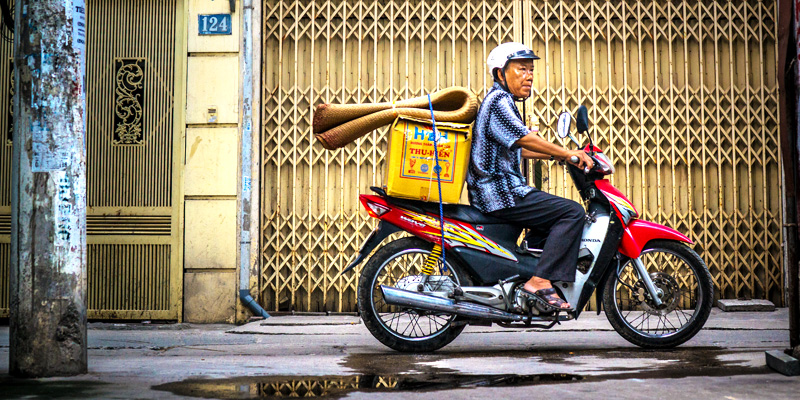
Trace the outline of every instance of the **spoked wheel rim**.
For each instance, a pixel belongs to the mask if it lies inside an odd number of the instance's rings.
[[[632,260],[628,260],[619,269],[618,278],[613,295],[616,310],[622,321],[630,329],[645,337],[656,338],[666,338],[679,334],[690,327],[700,313],[700,305],[704,303],[705,294],[701,287],[698,273],[686,257],[667,248],[644,249],[640,257],[654,284],[662,293],[662,303],[659,307],[652,301],[636,271]]]
[[[391,305],[385,303],[380,287],[382,285],[394,287],[401,278],[421,274],[421,269],[430,251],[424,249],[414,248],[398,252],[388,259],[380,266],[371,283],[371,298],[370,305],[379,322],[385,330],[394,336],[409,341],[422,341],[436,337],[447,331],[454,317],[453,315],[429,312]],[[459,278],[448,265],[447,272],[443,272],[442,275],[450,276],[456,283],[460,284]]]

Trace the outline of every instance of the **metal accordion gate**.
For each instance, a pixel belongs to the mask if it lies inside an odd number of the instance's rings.
[[[580,103],[589,107],[595,139],[617,164],[613,182],[638,206],[642,218],[669,225],[688,235],[711,270],[720,298],[765,298],[783,305],[782,217],[778,143],[778,86],[776,80],[776,1],[633,1],[579,0],[433,1],[351,0],[265,1],[263,6],[262,215],[260,302],[268,310],[354,312],[357,274],[339,275],[374,225],[356,199],[372,185],[382,185],[388,128],[380,129],[337,151],[325,151],[314,139],[310,128],[314,105],[324,102],[343,103],[383,102],[420,95],[452,85],[469,86],[481,99],[492,83],[484,63],[489,51],[500,42],[523,41],[540,54],[532,97],[521,106],[527,118],[537,116],[542,127],[552,124],[560,110],[574,110]],[[559,164],[541,163],[541,189],[570,198],[578,199]]]

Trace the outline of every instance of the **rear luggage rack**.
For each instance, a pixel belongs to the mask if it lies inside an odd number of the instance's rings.
[[[537,258],[541,257],[542,253],[543,253],[543,249],[540,249],[530,248],[529,249],[527,240],[523,240],[519,246],[517,246],[517,252],[520,254],[528,254],[532,256]]]

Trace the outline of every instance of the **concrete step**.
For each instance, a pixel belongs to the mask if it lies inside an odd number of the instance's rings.
[[[728,312],[737,312],[741,311],[754,312],[770,312],[775,310],[775,306],[770,300],[749,300],[727,299],[720,299],[717,303],[718,307],[723,311]]]
[[[800,360],[788,355],[782,350],[772,350],[770,351],[766,351],[766,362],[769,367],[782,374],[788,376],[796,376],[800,375]]]

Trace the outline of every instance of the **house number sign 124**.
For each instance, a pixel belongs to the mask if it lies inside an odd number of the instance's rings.
[[[198,21],[199,35],[231,35],[232,31],[231,14],[209,14],[207,15],[198,15]]]

